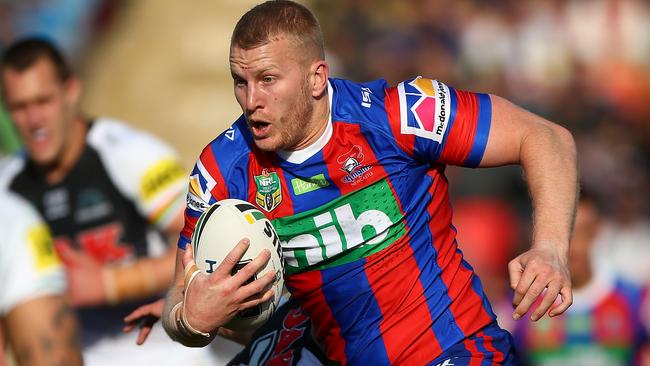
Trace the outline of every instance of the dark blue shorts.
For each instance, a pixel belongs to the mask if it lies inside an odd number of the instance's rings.
[[[509,332],[500,328],[495,321],[472,335],[463,341],[455,345],[448,349],[434,361],[428,364],[431,366],[476,366],[509,365],[520,365],[520,362],[515,352],[513,339]]]

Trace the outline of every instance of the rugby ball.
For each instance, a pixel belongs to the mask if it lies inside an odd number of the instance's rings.
[[[250,242],[250,246],[232,271],[233,275],[260,254],[263,249],[268,249],[271,253],[271,257],[266,266],[249,279],[246,284],[270,271],[276,271],[276,277],[271,286],[275,292],[273,298],[257,306],[241,311],[228,323],[224,327],[234,330],[248,330],[255,329],[266,321],[273,313],[278,305],[281,296],[284,283],[283,272],[283,260],[279,237],[271,223],[262,212],[248,202],[236,199],[226,199],[217,202],[204,211],[198,220],[191,241],[195,261],[198,268],[206,274],[212,273],[218,267],[228,254],[241,239],[248,238]]]

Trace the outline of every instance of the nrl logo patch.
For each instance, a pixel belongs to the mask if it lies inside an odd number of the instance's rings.
[[[280,183],[280,180],[276,172],[270,172],[265,168],[261,171],[261,175],[253,176],[257,187],[256,197],[255,197],[257,205],[266,211],[269,212],[276,208],[282,201],[282,195]]]

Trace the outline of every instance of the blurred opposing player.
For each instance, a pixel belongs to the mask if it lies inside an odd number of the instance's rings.
[[[0,243],[0,318],[4,334],[12,350],[14,357],[20,366],[33,365],[82,365],[82,359],[78,342],[78,324],[73,310],[65,298],[65,278],[64,269],[54,250],[51,236],[47,227],[30,204],[16,196],[0,191],[0,232],[2,236]],[[0,364],[5,364],[1,357]],[[4,343],[0,343],[0,347],[4,347]]]
[[[278,0],[259,4],[241,17],[232,34],[230,49],[230,66],[235,96],[244,114],[203,150],[191,174],[185,225],[179,243],[175,284],[168,296],[163,320],[169,335],[186,344],[206,344],[233,315],[274,295],[265,289],[273,275],[245,283],[269,258],[266,251],[232,277],[231,270],[248,246],[243,239],[211,275],[193,273],[187,247],[199,214],[218,199],[235,198],[250,201],[266,213],[280,236],[284,255],[287,288],[312,320],[316,340],[323,345],[328,358],[348,365],[421,365],[516,364],[510,335],[498,326],[480,282],[457,249],[444,169],[449,164],[478,168],[520,163],[525,171],[535,209],[535,225],[531,249],[509,262],[510,284],[515,290],[513,318],[522,318],[539,296],[543,304],[529,314],[532,320],[560,314],[570,306],[572,297],[566,258],[575,205],[577,175],[573,140],[569,132],[496,96],[460,91],[432,79],[416,77],[391,87],[383,80],[361,84],[329,77],[320,27],[309,10],[295,2]],[[186,289],[185,273],[195,277]],[[557,297],[562,304],[550,308]]]
[[[89,365],[102,364],[133,363],[143,360],[152,360],[159,364],[183,360],[188,363],[199,362],[207,351],[189,350],[173,343],[161,332],[154,335],[145,349],[138,349],[122,332],[122,318],[138,306],[162,294],[169,285],[173,274],[174,248],[169,243],[176,238],[182,223],[185,173],[173,149],[150,135],[110,118],[87,119],[79,110],[81,85],[57,49],[47,41],[33,38],[17,42],[5,49],[0,65],[2,96],[8,111],[25,147],[24,151],[15,155],[0,179],[0,188],[15,192],[32,203],[46,220],[53,234],[56,248],[66,265],[71,299],[77,309],[81,324],[83,353]]]
[[[569,261],[574,287],[574,304],[567,312],[551,321],[544,319],[536,323],[517,323],[514,333],[518,349],[528,364],[537,366],[556,365],[609,365],[648,365],[641,362],[642,357],[647,358],[650,354],[649,332],[650,328],[649,319],[643,317],[650,307],[647,301],[648,289],[626,280],[603,262],[595,266],[593,246],[602,228],[602,218],[596,201],[583,191],[578,207],[574,236],[571,242]]]

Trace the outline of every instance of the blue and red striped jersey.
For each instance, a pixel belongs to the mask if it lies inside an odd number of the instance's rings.
[[[445,350],[493,321],[495,317],[482,290],[480,282],[457,248],[444,169],[447,164],[476,167],[480,162],[487,143],[491,117],[490,95],[460,91],[434,80],[417,77],[390,88],[384,80],[360,84],[340,79],[330,79],[331,118],[327,130],[308,157],[294,162],[289,154],[259,151],[255,146],[243,116],[203,150],[191,174],[185,225],[179,241],[181,249],[189,243],[195,223],[203,210],[218,199],[235,198],[249,201],[266,213],[280,236],[285,260],[286,284],[312,319],[318,338],[325,346],[328,357],[346,364],[424,364],[433,360]]]

